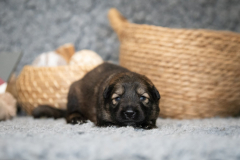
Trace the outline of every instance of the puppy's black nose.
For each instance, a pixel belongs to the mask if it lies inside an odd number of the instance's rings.
[[[137,112],[135,112],[131,109],[129,109],[125,111],[124,114],[126,118],[133,119],[135,117],[136,113]]]

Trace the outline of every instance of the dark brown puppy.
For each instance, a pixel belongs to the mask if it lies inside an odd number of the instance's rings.
[[[68,94],[68,98],[66,119],[68,123],[77,124],[83,123],[87,120],[90,120],[98,126],[130,126],[148,129],[155,128],[156,126],[156,120],[159,114],[159,101],[160,97],[159,93],[151,81],[147,77],[130,71],[122,67],[108,63],[103,63],[85,75],[81,80],[74,82],[71,86]],[[35,112],[35,117],[41,115],[41,109]],[[53,116],[58,118],[58,115],[64,115],[61,113],[57,113],[56,109],[56,116],[54,113]],[[53,112],[54,112],[54,109],[49,109]],[[45,111],[48,109],[45,106]]]
[[[72,84],[69,91],[67,109],[67,122],[75,124],[78,123],[82,123],[89,119],[98,126],[107,126],[111,125],[122,126],[130,126],[146,128],[151,128],[156,127],[156,120],[159,114],[159,101],[160,97],[159,93],[150,80],[144,76],[130,71],[122,67],[108,63],[103,63],[87,74],[80,80]]]

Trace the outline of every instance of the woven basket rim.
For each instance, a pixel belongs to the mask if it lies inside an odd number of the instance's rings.
[[[32,68],[37,69],[35,68],[40,69],[53,69],[66,68],[79,67],[83,67],[80,65],[68,65],[54,66],[37,66],[29,65],[25,65],[24,68]]]
[[[54,66],[39,66],[25,65],[22,70],[20,74],[25,71],[32,70],[34,70],[38,72],[39,71],[48,71],[52,72],[57,71],[62,71],[60,70],[64,71],[65,69],[65,71],[69,69],[70,70],[74,70],[79,69],[83,71],[86,71],[87,69],[87,67],[86,66],[76,65],[70,65]]]
[[[207,33],[207,32],[211,33],[215,33],[216,35],[220,34],[225,35],[236,36],[240,38],[240,33],[228,30],[222,30],[206,29],[198,28],[200,29],[190,28],[173,28],[165,27],[154,25],[144,24],[140,24],[132,22],[130,22],[124,17],[122,15],[116,8],[111,8],[108,13],[108,18],[110,22],[112,28],[119,34],[124,31],[125,25],[129,25],[147,27],[151,27],[157,30],[165,30],[182,32],[183,31],[196,31],[200,33]],[[121,27],[116,27],[119,26]]]

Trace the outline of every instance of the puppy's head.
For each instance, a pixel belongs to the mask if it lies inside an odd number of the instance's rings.
[[[112,123],[116,125],[123,126],[128,126],[141,127],[145,125],[154,125],[155,128],[155,121],[159,114],[159,101],[160,97],[159,93],[155,87],[149,79],[144,76],[132,72],[123,73],[117,74],[111,79],[108,85],[105,89],[103,94],[105,106],[106,113],[109,114]]]

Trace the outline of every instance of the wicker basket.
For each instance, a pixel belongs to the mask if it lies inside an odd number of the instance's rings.
[[[181,29],[172,29],[148,25],[142,25],[130,23],[115,9],[109,10],[109,17],[111,25],[118,35],[121,44],[120,49],[120,64],[125,67],[131,70],[147,76],[154,82],[160,92],[162,98],[160,105],[161,112],[159,116],[182,119],[197,118],[201,118],[217,116],[225,117],[226,116],[234,116],[240,114],[240,34],[229,32],[205,30]]]
[[[18,97],[17,95],[18,102],[27,113],[30,115],[34,107],[45,104],[53,106],[60,109],[66,109],[67,97],[68,90],[71,83],[81,78],[90,70],[94,68],[94,65],[92,68],[88,66],[88,68],[81,66],[71,66],[65,65],[67,66],[49,67],[41,67],[25,66],[22,71],[18,78],[16,83],[17,91]]]

